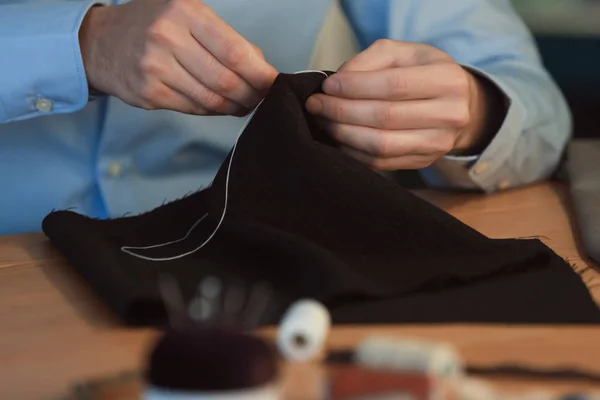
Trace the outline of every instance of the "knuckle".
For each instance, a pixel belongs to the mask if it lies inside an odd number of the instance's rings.
[[[449,127],[456,128],[463,128],[467,126],[470,122],[470,113],[468,105],[466,103],[462,104],[447,107],[447,111],[439,115],[440,122]]]
[[[157,58],[151,55],[144,55],[139,62],[139,67],[142,73],[146,75],[157,76],[162,76],[166,71],[166,66]]]
[[[208,93],[207,92],[202,86],[198,87],[192,87],[187,90],[187,97],[189,97],[193,102],[197,104],[201,104],[204,103],[203,99],[205,98]]]
[[[376,139],[374,143],[373,153],[378,156],[383,157],[388,157],[392,155],[391,150],[390,141],[387,135],[382,134],[378,134]]]
[[[224,60],[225,64],[234,69],[239,66],[244,64],[248,57],[248,53],[242,44],[235,42],[228,44],[225,51]]]
[[[174,41],[172,38],[172,34],[173,30],[170,23],[164,18],[159,18],[151,24],[147,29],[146,34],[147,40],[151,43],[161,45],[171,45]]]
[[[147,83],[142,86],[139,91],[139,96],[143,103],[148,105],[152,109],[157,109],[163,107],[168,107],[171,102],[173,95],[171,91],[168,87],[157,82],[155,83]]]
[[[139,96],[143,103],[147,105],[153,109],[157,108],[168,96],[168,90],[160,84],[147,83],[141,87],[139,92]]]
[[[387,160],[383,158],[379,158],[375,157],[369,160],[369,166],[374,169],[377,170],[386,170],[390,169],[390,166]]]
[[[386,106],[384,107],[380,107],[376,113],[377,120],[381,126],[385,129],[391,129],[393,128],[398,117],[397,113],[392,106]]]
[[[422,169],[430,167],[433,164],[434,160],[433,158],[425,158],[416,162],[414,167],[416,168],[414,169]]]
[[[449,78],[448,81],[451,82],[452,88],[454,92],[458,95],[465,96],[469,94],[470,88],[470,84],[468,76],[468,72],[463,69],[460,65],[454,63],[450,63],[445,66],[446,70],[446,74]]]
[[[213,92],[210,92],[206,94],[204,102],[204,106],[211,110],[219,112],[226,110],[227,104],[227,100],[223,97]]]
[[[221,66],[221,63],[214,57],[209,53],[207,52],[201,55],[202,59],[200,62],[203,66],[204,64],[207,72],[208,71],[212,74],[217,74],[217,72]]]
[[[470,112],[469,108],[467,104],[464,104],[456,108],[458,109],[453,113],[453,118],[452,122],[455,127],[462,128],[468,126],[471,120]]]
[[[394,94],[401,97],[402,96],[407,92],[409,85],[408,80],[404,77],[399,74],[393,74],[391,78],[390,79],[389,86],[393,91]]]
[[[239,83],[239,79],[236,74],[228,70],[224,72],[217,78],[216,85],[217,90],[224,93],[229,93],[233,91],[237,88]]]
[[[372,47],[380,49],[388,49],[396,45],[396,42],[393,40],[385,38],[380,38],[373,42]]]
[[[345,121],[345,118],[347,114],[347,110],[343,102],[334,102],[334,103],[331,107],[333,118],[338,121]]]
[[[446,154],[453,150],[455,142],[454,135],[450,133],[442,135],[437,141],[436,139],[435,144],[434,152],[437,154]]]

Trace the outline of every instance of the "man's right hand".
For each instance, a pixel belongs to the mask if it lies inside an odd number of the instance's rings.
[[[237,33],[200,0],[134,0],[123,5],[93,7],[86,16],[80,31],[80,45],[89,86],[96,90],[119,98],[130,105],[146,109],[165,109],[200,115],[245,115],[262,99],[274,81],[277,71],[265,61],[260,50]]]

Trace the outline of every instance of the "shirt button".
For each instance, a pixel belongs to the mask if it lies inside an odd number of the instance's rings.
[[[40,98],[36,100],[35,106],[38,111],[43,112],[47,112],[51,111],[52,107],[52,102],[49,100],[45,98]]]
[[[118,177],[121,175],[123,168],[121,164],[117,162],[114,162],[110,164],[108,168],[108,173],[113,177]]]
[[[473,171],[474,169],[475,174],[481,174],[485,172],[488,169],[489,165],[487,162],[481,161],[483,162],[480,162],[475,165]]]
[[[499,182],[498,187],[501,191],[502,190],[506,189],[510,187],[510,181],[508,179],[504,179]]]

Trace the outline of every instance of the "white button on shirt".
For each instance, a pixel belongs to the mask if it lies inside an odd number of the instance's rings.
[[[121,174],[123,170],[122,164],[118,162],[114,162],[109,165],[108,170],[109,175],[113,177],[119,177]]]
[[[484,173],[489,167],[489,163],[482,161],[475,165],[473,170],[475,174],[479,175],[480,174]]]
[[[504,179],[499,182],[498,187],[501,190],[508,189],[510,186],[511,182],[507,179]]]
[[[36,109],[41,112],[48,112],[52,110],[52,102],[48,99],[44,98],[40,98],[36,100],[35,105]]]

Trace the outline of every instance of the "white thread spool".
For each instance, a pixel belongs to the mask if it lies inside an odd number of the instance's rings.
[[[143,399],[146,400],[281,400],[281,391],[279,385],[271,385],[263,387],[245,390],[216,392],[210,393],[176,391],[167,389],[158,388],[150,386],[145,391]]]
[[[354,359],[356,363],[372,368],[393,370],[405,372],[421,373],[440,378],[461,378],[464,374],[463,364],[457,353],[452,346],[446,344],[415,340],[400,339],[380,337],[371,337],[359,344],[354,352]]]
[[[324,346],[330,330],[331,318],[327,309],[320,303],[316,301],[305,299],[292,304],[282,319],[277,335],[277,345],[282,356],[289,360],[294,361],[303,362],[308,361],[316,357]]]

